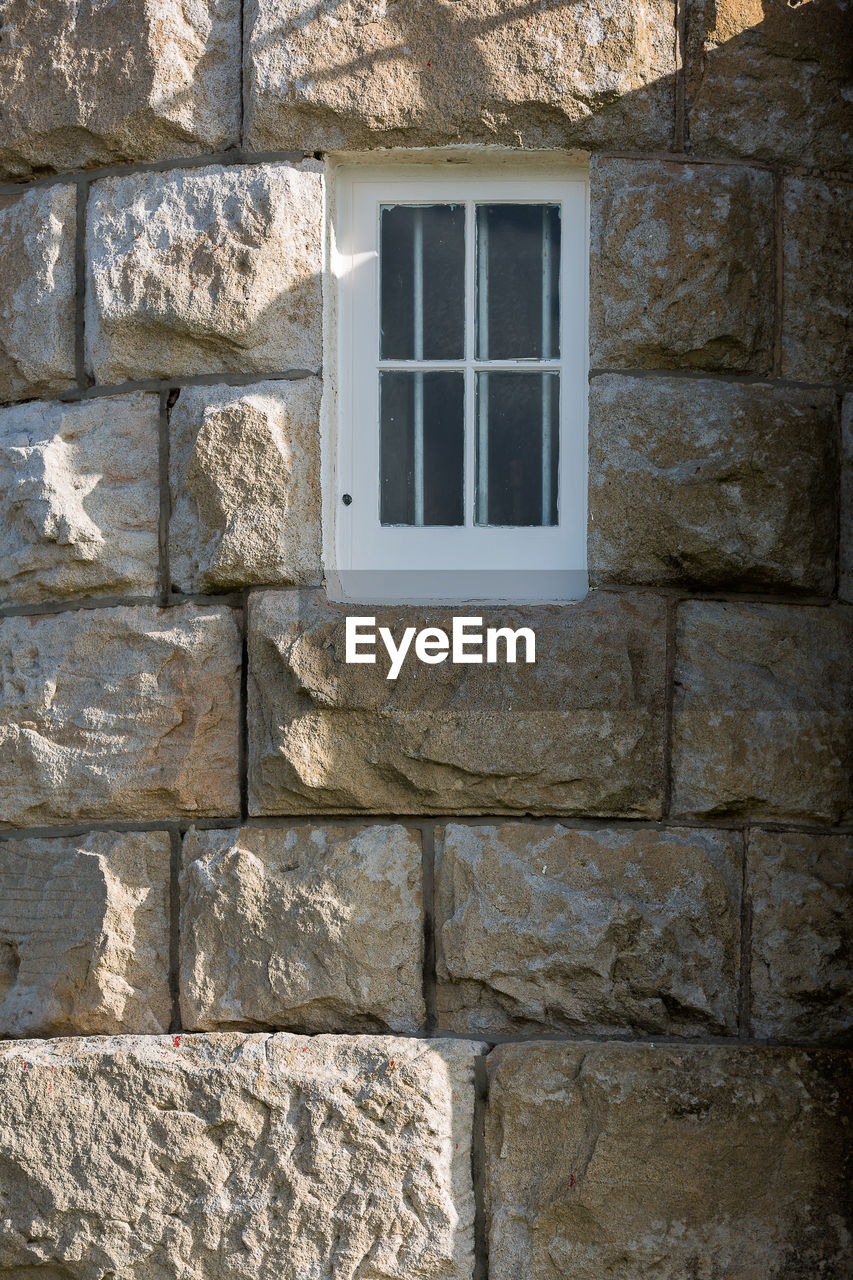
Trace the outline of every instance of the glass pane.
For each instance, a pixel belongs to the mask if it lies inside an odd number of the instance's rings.
[[[382,525],[462,525],[464,521],[464,374],[460,372],[416,372],[385,371],[380,374],[381,458],[380,520]]]
[[[479,372],[477,377],[476,438],[476,525],[549,526],[558,523],[559,406],[559,375],[555,373]]]
[[[401,206],[382,206],[381,213],[380,267],[381,310],[381,358],[397,360],[420,359],[435,360],[464,359],[465,205]]]
[[[481,360],[529,359],[559,358],[560,205],[531,205],[495,204],[477,206],[477,358]]]

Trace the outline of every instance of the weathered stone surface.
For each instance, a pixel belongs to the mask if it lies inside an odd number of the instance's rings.
[[[672,813],[689,815],[837,821],[851,815],[851,763],[853,759],[853,674],[849,657],[853,651],[853,609],[689,602],[679,608],[675,680]]]
[[[691,0],[687,20],[686,72],[690,139],[696,154],[738,156],[828,168],[850,165],[852,132],[849,90],[852,12],[848,0],[817,0],[793,5],[790,0]]]
[[[846,395],[843,400],[841,417],[842,429],[842,446],[840,500],[839,590],[842,600],[853,601],[853,395]]]
[[[29,0],[6,0],[0,19],[0,176],[17,178],[49,170],[70,170],[93,165],[220,150],[240,143],[240,0],[194,0],[190,3],[133,0],[104,4],[94,0],[55,0],[34,4]]]
[[[592,582],[679,584],[712,587],[785,587],[831,594],[835,573],[835,531],[836,405],[833,391],[667,377],[639,379],[612,374],[592,379],[590,397],[589,530],[588,549]]]
[[[590,361],[593,368],[686,368],[767,373],[771,365],[774,271],[772,251],[773,181],[770,172],[738,166],[693,165],[654,161],[609,160],[593,159],[591,175],[591,224]]]
[[[93,186],[89,202],[86,242],[87,263],[86,322],[87,366],[98,382],[111,384],[133,379],[222,372],[265,373],[318,366],[321,359],[321,317],[322,165],[313,159],[300,163],[206,168],[105,178]]]
[[[670,147],[672,139],[675,63],[673,34],[674,12],[671,0],[585,0],[534,7],[525,0],[397,0],[355,0],[319,5],[309,0],[249,0],[247,7],[247,132],[249,145],[262,149],[299,147],[308,150],[356,146],[423,145],[464,142],[506,142],[513,146],[616,145]]]
[[[7,840],[0,843],[0,1036],[63,1035],[74,1033],[164,1032],[169,1028],[171,1005],[168,979],[169,939],[168,901],[170,842],[167,832],[92,832],[82,836],[40,840]]]
[[[12,616],[0,620],[0,826],[32,826],[80,821],[236,814],[239,808],[238,747],[240,636],[232,610],[186,605],[166,610],[143,606],[88,610],[37,617]]]
[[[438,813],[541,812],[656,816],[661,812],[665,629],[664,604],[652,595],[602,594],[563,606],[476,608],[484,627],[533,627],[538,642],[536,663],[425,666],[412,655],[392,682],[380,640],[376,665],[345,665],[345,607],[328,604],[319,591],[254,594],[249,607],[249,776],[251,814],[325,812]],[[377,626],[387,626],[398,644],[406,626],[452,628],[450,610],[370,606]]]
[[[425,1018],[422,990],[423,931],[421,850],[419,837],[394,824],[356,829],[339,827],[245,828],[238,831],[191,831],[184,839],[184,869],[181,881],[181,1005],[183,1025],[193,1030],[276,1027],[297,1031],[377,1031],[418,1032]]]
[[[0,410],[0,600],[21,603],[109,592],[154,593],[158,577],[158,487],[159,397],[139,393],[71,404],[33,402]]]
[[[783,371],[788,377],[811,381],[853,382],[853,314],[849,303],[853,289],[853,183],[832,182],[791,176],[784,181]]]
[[[73,1280],[181,1276],[183,1280],[369,1280],[471,1280],[474,1204],[470,1172],[474,1057],[480,1046],[439,1040],[225,1035],[18,1042],[0,1047],[0,1181],[4,1194],[0,1233],[0,1266],[11,1276],[35,1275]]]
[[[682,1280],[688,1276],[732,1280],[788,1280],[807,1275],[843,1280],[852,1262],[844,1165],[849,1103],[849,1058],[844,1053],[732,1046],[694,1047],[543,1043],[500,1047],[488,1055],[490,1086],[487,1119],[487,1194],[489,1205],[489,1274],[492,1280],[602,1280],[655,1276],[657,1280]]]
[[[450,825],[437,834],[436,929],[439,1027],[485,1035],[567,1031],[595,1034],[630,1031],[665,1035],[732,1034],[737,1026],[741,839],[733,833],[693,830],[572,830],[562,826],[509,823],[498,826]]]
[[[4,264],[0,282],[0,402],[54,393],[75,384],[75,270],[76,188],[67,184],[33,189],[19,196],[0,197],[0,255]],[[0,15],[0,67],[3,59],[2,20]]]
[[[756,1037],[824,1041],[850,1037],[853,1026],[853,926],[853,836],[750,831],[748,843],[748,868],[752,910],[751,1008],[752,1034]]]
[[[312,378],[295,381],[263,382],[247,388],[203,387],[184,389],[170,414],[172,515],[170,523],[170,568],[174,587],[189,592],[228,590],[248,585],[278,583],[318,583],[322,576],[320,514],[319,423],[320,381]]]

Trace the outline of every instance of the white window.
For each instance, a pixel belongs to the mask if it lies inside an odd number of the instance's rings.
[[[337,168],[334,264],[337,281],[337,434],[331,494],[334,530],[330,590],[341,599],[383,600],[478,599],[526,600],[575,598],[586,593],[587,174],[566,164],[483,166],[445,163]]]

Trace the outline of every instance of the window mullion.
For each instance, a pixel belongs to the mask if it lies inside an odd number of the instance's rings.
[[[474,310],[476,298],[475,283],[475,254],[474,201],[469,199],[466,203],[466,242],[465,339],[465,495],[464,511],[466,527],[474,526],[475,480],[475,455],[474,432],[475,392],[473,367],[475,356],[475,337]]]

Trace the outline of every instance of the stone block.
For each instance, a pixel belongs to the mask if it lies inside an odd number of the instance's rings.
[[[426,1018],[422,994],[423,930],[421,845],[419,837],[396,824],[353,829],[344,827],[246,828],[236,831],[191,831],[184,839],[184,868],[181,880],[181,956],[180,979],[182,1023],[191,1030],[274,1027],[307,1032],[418,1031]]]
[[[30,174],[220,150],[240,144],[240,0],[193,0],[192,4],[126,0],[116,4],[87,0],[55,0],[34,4],[29,0],[6,0],[0,25],[0,177],[24,178]]]
[[[0,196],[0,253],[4,266],[0,282],[0,403],[55,393],[75,384],[75,272],[76,186],[58,185],[30,190],[21,195]],[[3,61],[2,20],[0,16],[0,67]]]
[[[170,571],[175,589],[191,592],[217,592],[258,584],[318,583],[322,579],[320,510],[319,411],[321,384],[318,379],[266,382],[243,388],[221,386],[184,388],[170,414],[172,514],[170,524]]]
[[[840,598],[853,603],[853,395],[848,394],[843,400],[841,417],[842,439],[840,502],[839,589]]]
[[[437,833],[436,921],[438,1025],[444,1029],[487,1036],[557,1032],[591,1034],[630,1033],[672,1035],[736,1033],[742,838],[734,833],[692,830],[570,829],[564,826],[509,823],[485,826],[450,825]]]
[[[590,363],[593,368],[677,368],[766,373],[771,369],[774,280],[773,243],[773,178],[768,171],[738,166],[693,165],[660,161],[611,160],[594,158],[591,173],[591,246]]]
[[[853,756],[853,673],[849,657],[853,649],[853,609],[689,602],[679,608],[674,704],[672,812],[680,816],[841,821],[853,814],[851,783]]]
[[[665,614],[663,602],[649,594],[605,594],[561,606],[476,608],[484,627],[533,628],[537,638],[537,662],[424,665],[412,654],[392,681],[380,639],[376,665],[345,664],[345,616],[355,608],[328,604],[320,591],[253,594],[249,622],[249,785],[251,814],[324,813],[456,813],[533,812],[657,817],[662,807]],[[401,606],[357,607],[357,616],[371,616],[400,643],[405,627],[437,626],[451,631],[450,611]]]
[[[783,302],[783,372],[788,378],[814,382],[853,383],[853,319],[849,302],[853,289],[853,183],[833,182],[813,178],[791,177],[784,180],[783,194],[784,262]]]
[[[836,511],[834,502],[837,437],[835,394],[829,389],[805,389],[671,377],[641,379],[609,374],[592,379],[590,398],[589,527],[588,548],[591,581],[744,589],[788,588],[829,595],[834,588]]]
[[[169,1030],[171,1003],[169,987],[169,890],[170,838],[165,832],[92,832],[68,838],[8,840],[0,842],[0,1036],[54,1036],[74,1034],[159,1033]]]
[[[474,1196],[470,1177],[474,1059],[481,1046],[446,1041],[369,1037],[229,1035],[31,1041],[0,1045],[0,1184],[4,1191],[0,1236],[0,1264],[8,1274],[98,1280],[106,1276],[180,1277],[184,1280],[368,1280],[470,1280],[473,1267]]]
[[[690,141],[698,155],[736,156],[822,168],[849,167],[853,137],[849,93],[852,11],[848,0],[815,0],[794,5],[790,0],[691,0],[687,20],[686,77]]]
[[[682,1280],[688,1276],[741,1280],[808,1275],[842,1280],[853,1261],[844,1163],[849,1109],[849,1057],[842,1052],[723,1045],[686,1047],[587,1043],[502,1045],[489,1055],[489,1097],[486,1131],[490,1280],[602,1280],[654,1275],[657,1280]]]
[[[752,1034],[756,1037],[824,1042],[851,1038],[853,1027],[853,919],[851,892],[853,888],[853,839],[852,835],[809,834],[801,832],[767,832],[752,830],[748,840],[748,877],[752,905],[751,978],[750,982]]]
[[[87,610],[35,617],[15,616],[0,619],[0,827],[25,827],[93,820],[126,820],[235,814],[239,811],[238,752],[240,637],[233,610],[185,605],[166,610],[145,606]]]
[[[305,162],[205,168],[105,178],[92,186],[87,221],[86,368],[101,383],[232,371],[263,374],[320,366],[321,356],[322,165],[313,159]]]
[[[33,402],[0,410],[0,601],[17,604],[109,593],[154,594],[158,584],[158,511],[159,397],[137,393],[70,404]]]
[[[258,149],[301,148],[305,150],[502,142],[515,147],[616,146],[670,147],[672,141],[675,64],[672,0],[582,0],[575,4],[534,6],[524,0],[397,0],[345,0],[332,6],[305,0],[249,0],[247,7],[247,140]]]

